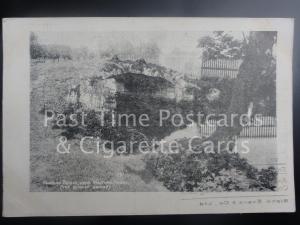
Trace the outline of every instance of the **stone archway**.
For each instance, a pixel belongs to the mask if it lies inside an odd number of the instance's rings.
[[[120,60],[116,55],[113,58],[104,62],[99,72],[99,76],[84,78],[74,91],[70,92],[67,98],[70,103],[74,103],[74,99],[76,99],[84,109],[99,111],[114,108],[116,103],[113,96],[118,92],[136,92],[136,94],[152,94],[155,96],[169,98],[178,101],[184,97],[184,94],[186,83],[183,78],[183,74],[156,64],[148,63],[143,59],[135,60],[137,61],[125,60]]]

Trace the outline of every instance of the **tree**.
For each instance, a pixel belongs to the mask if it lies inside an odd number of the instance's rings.
[[[38,36],[33,32],[31,32],[30,35],[30,56],[32,59],[36,59],[42,57],[43,55],[43,49],[41,45],[39,44],[38,40]]]
[[[274,99],[272,104],[276,104],[275,93],[275,83],[276,75],[275,62],[273,47],[276,42],[276,32],[266,31],[253,32],[255,31],[249,33],[249,41],[243,46],[244,52],[244,58],[239,70],[237,77],[234,82],[233,87],[231,100],[227,112],[227,122],[233,126],[219,127],[209,138],[207,138],[215,142],[223,139],[227,140],[234,136],[239,134],[242,129],[239,119],[240,115],[247,113],[248,107],[251,102],[256,108],[260,101],[269,97]],[[231,124],[231,115],[234,114],[238,115]],[[264,89],[269,85],[269,90]],[[275,105],[273,110],[275,112]]]
[[[145,58],[147,62],[158,63],[160,54],[160,50],[156,43],[154,42],[148,42],[150,43],[145,43],[140,46],[139,49],[141,50],[140,53],[140,58]]]
[[[223,31],[215,31],[212,36],[206,36],[202,38],[198,41],[198,47],[203,49],[203,59],[204,61],[212,59],[218,59],[222,58],[229,59],[240,59],[243,55],[243,42],[237,39],[236,39],[231,35],[230,34]]]
[[[38,39],[37,35],[33,32],[31,32],[30,35],[30,44],[33,45],[38,43]]]
[[[242,114],[246,113],[251,102],[255,105],[262,99],[271,94],[264,91],[266,85],[272,83],[275,87],[274,83],[275,79],[275,63],[273,47],[276,42],[276,32],[264,31],[250,32],[248,41],[244,44],[243,48],[244,60],[240,67],[237,77],[234,81],[231,99],[226,113],[229,126],[217,127],[216,131],[209,137],[201,141],[194,149],[197,153],[191,153],[185,149],[189,148],[187,139],[180,139],[181,148],[178,154],[167,154],[163,153],[156,155],[150,155],[147,166],[153,173],[169,190],[176,191],[249,191],[275,190],[277,181],[277,172],[272,166],[267,169],[258,170],[238,154],[233,154],[228,151],[227,146],[235,147],[229,144],[233,137],[239,134],[242,129],[239,119]],[[214,144],[212,153],[205,153],[205,144],[209,141]],[[231,119],[233,114],[237,115],[231,125]],[[272,92],[276,88],[271,88]],[[222,143],[221,148],[218,143]]]

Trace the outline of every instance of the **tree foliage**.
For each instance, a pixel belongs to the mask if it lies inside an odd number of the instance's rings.
[[[41,59],[39,58],[46,59],[55,59],[59,60],[60,58],[67,59],[72,59],[72,50],[69,46],[63,45],[57,45],[53,44],[45,45],[39,43],[38,37],[35,33],[31,32],[30,37],[30,53],[31,59]]]
[[[158,63],[159,62],[160,50],[156,43],[152,42],[140,43],[139,45],[135,45],[131,42],[130,41],[126,41],[118,44],[114,43],[114,45],[108,46],[103,50],[99,53],[102,57],[111,58],[116,55],[122,60],[134,60],[142,58],[146,60],[148,62],[154,63]]]
[[[243,55],[243,42],[237,39],[236,39],[231,35],[230,34],[223,31],[215,31],[212,36],[205,36],[198,41],[198,47],[203,49],[203,59],[204,61],[212,59],[240,59]]]

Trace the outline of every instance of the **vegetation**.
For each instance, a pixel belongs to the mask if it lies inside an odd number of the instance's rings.
[[[40,45],[36,36],[31,34],[31,59],[43,58],[57,60],[64,58],[69,60],[57,63],[38,65],[32,65],[31,72],[32,89],[31,94],[31,137],[32,183],[39,187],[43,187],[43,178],[57,178],[74,180],[97,179],[104,181],[120,180],[117,173],[123,173],[122,181],[126,180],[132,186],[136,181],[137,186],[122,188],[113,185],[113,191],[136,190],[161,190],[162,187],[149,189],[147,184],[135,175],[148,171],[152,172],[151,176],[163,183],[164,187],[171,191],[267,191],[274,190],[276,186],[277,174],[276,170],[271,167],[266,169],[258,170],[237,154],[230,154],[223,151],[219,154],[192,154],[186,151],[188,139],[180,140],[181,145],[179,154],[150,154],[141,161],[142,156],[137,156],[124,163],[120,157],[105,161],[90,155],[76,153],[68,156],[55,154],[55,137],[62,135],[67,136],[72,144],[78,147],[78,137],[87,136],[99,136],[104,140],[109,140],[114,142],[134,140],[138,142],[147,139],[155,138],[159,140],[167,136],[177,129],[185,127],[174,127],[170,121],[165,122],[164,127],[159,126],[159,110],[167,109],[174,113],[185,115],[192,112],[239,114],[245,113],[250,103],[254,103],[253,113],[264,110],[275,113],[275,60],[272,51],[272,47],[276,41],[276,32],[252,32],[243,43],[222,32],[216,32],[214,38],[205,38],[200,41],[199,47],[204,48],[206,58],[244,58],[237,80],[228,81],[217,79],[212,79],[193,81],[194,86],[189,87],[194,96],[193,102],[184,101],[178,102],[169,99],[159,98],[141,93],[137,94],[116,94],[117,105],[116,112],[120,114],[133,114],[137,117],[142,114],[148,114],[151,122],[149,127],[138,126],[113,126],[108,122],[102,125],[95,111],[88,111],[87,127],[66,128],[62,130],[54,129],[43,131],[36,125],[43,120],[38,112],[47,108],[67,114],[76,113],[78,108],[68,104],[65,98],[70,87],[80,82],[82,74],[88,77],[97,76],[99,71],[98,62],[92,60],[88,57],[90,53],[84,48],[77,54],[88,60],[84,63],[73,62],[76,58],[75,50],[65,46],[50,45],[46,46]],[[218,130],[209,137],[200,141],[197,147],[199,151],[203,148],[201,142],[207,140],[228,142],[242,130],[236,121],[233,127],[226,127]],[[212,102],[206,96],[213,87],[221,91],[220,98]],[[155,84],[148,85],[135,80],[135,84],[145,88],[155,87]],[[151,48],[150,54],[155,60],[159,53]],[[111,121],[110,117],[106,114],[105,121]],[[53,186],[50,190],[56,190]]]
[[[86,120],[87,122],[87,127],[67,127],[63,129],[62,134],[63,135],[69,138],[74,138],[79,135],[82,136],[94,136],[100,137],[104,140],[108,140],[114,143],[114,147],[117,148],[120,141],[124,141],[128,143],[134,140],[136,143],[135,147],[142,141],[148,141],[150,146],[153,139],[160,140],[169,135],[176,130],[185,127],[188,122],[185,117],[188,113],[191,113],[193,109],[195,110],[189,102],[182,101],[178,103],[174,100],[160,97],[156,97],[149,95],[124,93],[126,94],[119,93],[116,95],[117,107],[115,110],[117,114],[131,115],[135,115],[135,118],[139,118],[143,114],[149,115],[149,126],[143,126],[139,123],[134,123],[133,118],[130,117],[128,121],[128,125],[126,124],[125,117],[121,119],[121,123],[114,127],[111,122],[112,120],[111,114],[106,114],[104,118],[104,124],[101,120],[95,111],[88,111]],[[171,120],[165,120],[162,127],[160,124],[159,110],[165,110],[169,110],[171,115],[176,113],[180,113],[184,119],[184,124],[180,127],[175,127]],[[70,104],[64,112],[67,116],[77,111]],[[80,118],[80,113],[78,113],[78,118]],[[54,120],[52,124],[56,124]],[[175,121],[176,124],[180,122]]]
[[[183,139],[179,141],[181,144],[180,152],[178,153],[167,154],[158,152],[158,153],[149,154],[145,160],[148,169],[152,171],[155,176],[171,191],[207,191],[211,192],[228,191],[271,191],[276,189],[277,173],[273,166],[266,169],[259,170],[248,163],[246,159],[241,158],[239,154],[234,154],[224,151],[219,154],[213,153],[212,154],[206,153],[191,153],[187,151],[188,147],[188,139]]]
[[[48,45],[42,44],[39,43],[38,36],[34,33],[32,32],[30,36],[30,53],[31,59],[36,60],[41,60],[45,61],[46,59],[50,59],[54,61],[59,61],[60,59],[67,60],[74,60],[91,59],[95,58],[95,54],[93,52],[89,52],[89,51],[86,47],[74,48],[65,45],[49,44]]]
[[[159,48],[156,43],[152,42],[142,43],[135,47],[131,42],[127,41],[127,43],[125,40],[125,42],[121,44],[121,42],[119,45],[114,43],[114,45],[112,46],[108,46],[103,50],[100,52],[100,56],[105,58],[109,58],[109,59],[116,55],[118,55],[122,60],[126,59],[136,60],[142,58],[146,60],[147,62],[158,63],[159,58],[160,54],[161,53]]]
[[[202,37],[204,38],[199,39],[198,43],[198,47],[202,49],[203,49],[203,60],[216,59],[241,59],[244,55],[244,47],[245,47],[243,42],[235,38],[229,33],[222,31],[214,31],[213,35]]]
[[[160,154],[152,156],[153,158],[149,161],[149,166],[154,172],[159,180],[163,181],[165,186],[172,191],[193,191],[198,190],[202,191],[207,190],[211,191],[269,190],[274,190],[277,177],[277,173],[275,169],[271,167],[267,169],[259,171],[252,166],[238,155],[229,154],[223,150],[221,154],[199,154],[193,153],[187,154],[183,146],[183,151],[179,154]],[[276,76],[275,69],[275,61],[273,51],[273,46],[276,41],[276,32],[250,32],[249,39],[245,42],[243,46],[233,40],[233,38],[221,32],[217,32],[215,39],[209,38],[202,39],[199,46],[205,49],[205,58],[227,57],[232,58],[243,56],[244,61],[241,66],[237,77],[232,84],[232,91],[228,103],[228,107],[224,108],[226,110],[227,118],[232,114],[240,115],[247,112],[248,106],[252,101],[254,104],[254,111],[259,109],[261,102],[268,99],[272,106],[270,111],[275,112],[275,80]],[[205,147],[201,144],[208,140],[217,143],[213,146],[218,146],[218,142],[223,141],[227,144],[234,136],[239,134],[242,128],[238,120],[234,120],[233,126],[227,127],[218,127],[214,133],[209,137],[203,140],[197,146],[199,153]],[[226,55],[222,54],[226,51]]]

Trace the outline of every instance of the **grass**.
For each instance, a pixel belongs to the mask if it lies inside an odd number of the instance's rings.
[[[101,76],[100,71],[101,62],[90,60],[85,61],[62,61],[58,62],[48,61],[44,63],[36,63],[31,65],[31,107],[30,118],[31,124],[30,151],[31,191],[116,191],[139,192],[168,191],[166,187],[154,177],[147,166],[144,154],[136,154],[125,156],[114,156],[111,158],[105,158],[103,154],[91,153],[93,154],[86,154],[81,151],[79,147],[79,137],[68,141],[71,146],[71,152],[68,154],[61,154],[56,151],[57,146],[61,132],[61,130],[43,126],[43,114],[40,112],[45,108],[62,112],[65,105],[65,97],[72,86],[77,84],[84,78],[88,77]],[[248,156],[242,156],[252,163],[261,158],[264,164],[270,155],[270,151],[262,152],[258,150],[263,149],[268,149],[264,145],[269,145],[263,140],[251,143],[251,150],[255,150]],[[174,175],[167,177],[168,181],[174,179],[179,175],[175,170],[182,161],[174,161],[174,171],[172,167],[169,172],[174,172]],[[165,139],[170,140],[185,136],[184,130],[180,130]],[[158,105],[145,102],[145,105],[138,104],[139,108],[151,107],[151,110],[155,110]],[[85,149],[88,151],[96,151],[95,143],[88,145]],[[125,101],[121,101],[131,109],[131,104],[135,104],[135,100],[129,103]],[[192,172],[198,169],[186,163]],[[165,135],[165,130],[155,130],[156,134],[161,133]],[[231,179],[231,171],[226,171],[225,175]],[[273,155],[275,159],[274,146],[270,145],[273,150]],[[190,136],[196,132],[194,129],[193,132],[189,131]],[[165,107],[170,108],[169,106],[165,104]],[[205,181],[200,185],[205,185]],[[266,155],[263,159],[262,155]]]
[[[57,101],[62,101],[70,86],[79,82],[82,78],[96,75],[99,70],[98,64],[94,61],[84,61],[80,62],[68,61],[54,62],[48,61],[44,63],[31,64],[31,123],[30,140],[31,146],[30,151],[31,191],[168,191],[160,182],[156,181],[152,175],[146,170],[142,155],[120,156],[115,156],[111,158],[106,158],[101,154],[86,154],[80,151],[78,138],[67,142],[72,145],[72,150],[70,154],[61,154],[56,151],[56,147],[59,142],[60,130],[56,130],[49,127],[44,127],[43,122],[44,116],[40,113],[44,105],[48,108],[56,107]],[[89,145],[86,150],[95,150],[95,146]]]

